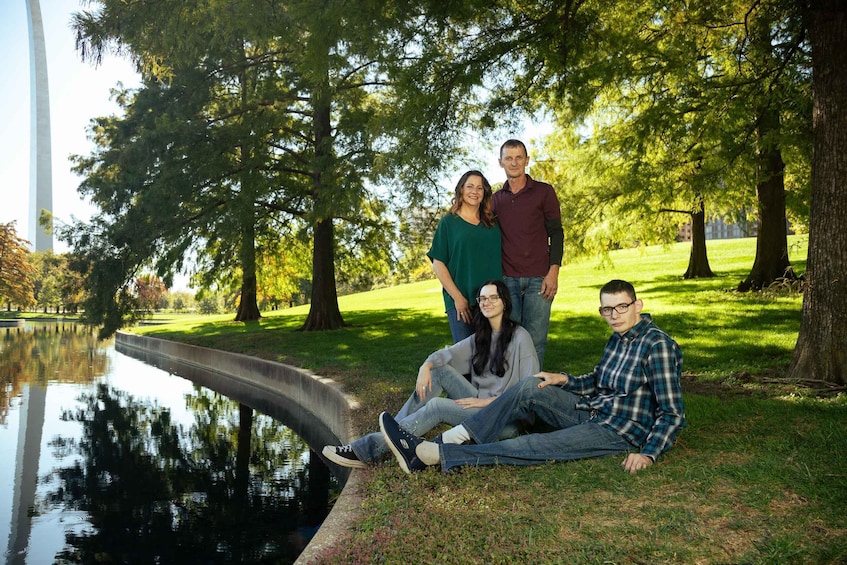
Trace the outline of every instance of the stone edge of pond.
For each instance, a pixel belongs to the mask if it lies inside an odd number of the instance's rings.
[[[245,382],[298,403],[323,422],[342,443],[347,443],[353,438],[350,412],[358,406],[358,402],[344,392],[341,386],[331,379],[316,375],[306,370],[273,361],[146,336],[120,331],[115,336],[116,343],[132,348],[193,365]],[[361,503],[361,473],[354,470],[348,475],[342,491],[318,531],[294,563],[301,565],[315,561],[323,550],[334,545],[354,521]]]

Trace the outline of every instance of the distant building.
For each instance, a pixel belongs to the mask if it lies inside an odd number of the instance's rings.
[[[720,218],[706,222],[705,227],[705,240],[744,238],[757,236],[758,230],[758,224],[755,218],[750,218],[738,222],[727,223],[724,219]],[[677,241],[691,241],[691,223],[687,223],[680,228],[677,237]],[[786,228],[788,235],[793,234],[790,223],[787,223]]]

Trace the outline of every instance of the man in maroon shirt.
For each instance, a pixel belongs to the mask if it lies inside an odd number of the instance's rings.
[[[552,303],[558,288],[558,275],[563,256],[563,242],[564,238],[559,201],[552,186],[532,179],[526,172],[529,159],[525,144],[518,140],[510,139],[501,146],[499,163],[506,173],[507,179],[502,188],[493,195],[492,204],[502,232],[502,257],[504,281],[509,289],[513,305],[512,318],[530,333],[538,355],[539,365],[542,369]]]

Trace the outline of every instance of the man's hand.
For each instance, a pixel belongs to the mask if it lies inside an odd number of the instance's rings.
[[[653,464],[653,459],[647,456],[635,453],[630,453],[621,464],[624,470],[634,475],[639,471],[645,469]]]
[[[550,265],[547,275],[543,278],[541,288],[541,295],[545,300],[552,301],[557,293],[558,285],[559,265]]]
[[[549,385],[562,385],[568,383],[568,375],[561,373],[539,372],[533,376],[542,380],[538,385],[538,388],[543,388]]]

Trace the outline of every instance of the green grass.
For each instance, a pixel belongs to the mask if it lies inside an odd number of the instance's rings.
[[[647,471],[633,477],[622,472],[619,457],[526,468],[498,467],[467,469],[446,476],[434,469],[408,477],[391,460],[366,470],[361,516],[345,541],[324,553],[324,562],[537,563],[846,563],[847,555],[847,395],[822,395],[779,379],[790,359],[800,323],[801,295],[786,293],[740,294],[732,291],[749,271],[755,252],[755,240],[709,241],[710,264],[717,278],[682,281],[688,258],[687,244],[615,252],[604,268],[591,260],[565,266],[560,276],[560,292],[554,304],[546,362],[547,370],[588,371],[598,360],[609,330],[596,312],[599,286],[614,277],[632,281],[656,322],[678,340],[685,356],[684,392],[688,422],[675,447]],[[429,352],[449,342],[449,332],[436,280],[339,298],[347,328],[332,332],[298,333],[309,306],[267,313],[260,322],[240,325],[227,316],[173,319],[169,325],[139,327],[138,332],[264,357],[306,367],[343,383],[363,403],[353,420],[361,431],[373,431],[380,410],[396,411],[410,391],[419,365]],[[806,239],[791,237],[791,259],[797,273],[805,271]]]

